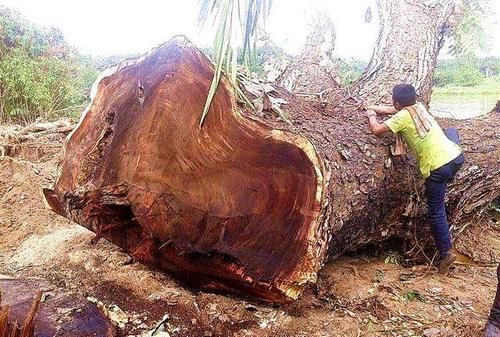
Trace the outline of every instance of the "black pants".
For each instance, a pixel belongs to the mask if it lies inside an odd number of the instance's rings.
[[[449,225],[447,219],[445,203],[445,196],[447,184],[452,181],[464,162],[464,157],[462,153],[458,157],[441,167],[430,172],[430,176],[425,181],[426,193],[428,208],[428,216],[431,226],[432,234],[438,251],[442,257],[451,249],[452,245],[451,236],[449,230]],[[453,129],[448,129],[444,132],[451,140],[458,144],[459,143],[458,132]]]
[[[495,299],[490,314],[489,321],[493,324],[500,329],[500,264],[497,269],[497,290]]]

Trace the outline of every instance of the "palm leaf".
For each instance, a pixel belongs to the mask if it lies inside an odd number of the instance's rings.
[[[221,13],[222,19],[219,24],[219,28],[216,34],[214,56],[215,54],[215,67],[214,74],[202,115],[199,125],[199,128],[201,128],[210,108],[214,96],[215,96],[222,73],[223,64],[224,59],[227,54],[228,49],[231,39],[231,32],[232,28],[230,22],[232,18],[232,8],[233,0],[224,0],[224,5]]]
[[[233,88],[238,88],[237,77],[237,70],[238,50],[242,47],[242,59],[248,71],[250,68],[250,57],[252,53],[251,46],[255,46],[255,41],[257,37],[258,27],[258,23],[265,20],[268,15],[272,4],[272,0],[200,0],[200,10],[198,18],[200,25],[206,24],[207,19],[212,16],[214,19],[214,24],[217,28],[214,39],[214,59],[215,67],[214,76],[207,97],[200,121],[199,126],[201,128],[205,120],[218,87],[224,69],[228,75]],[[239,98],[241,91],[236,90]]]

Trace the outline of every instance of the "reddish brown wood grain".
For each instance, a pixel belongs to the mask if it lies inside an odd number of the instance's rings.
[[[185,280],[213,288],[225,288],[279,301],[285,294],[294,297],[300,284],[313,280],[321,262],[315,257],[319,250],[326,250],[326,243],[316,239],[323,191],[323,173],[319,158],[311,144],[305,138],[275,129],[239,114],[225,80],[218,90],[203,129],[199,129],[198,124],[212,76],[212,64],[202,53],[183,38],[177,38],[154,51],[144,59],[121,67],[100,81],[93,103],[66,144],[61,174],[53,192],[46,192],[49,202],[55,210],[123,247],[139,259],[176,273]],[[145,90],[143,103],[137,89],[140,85]]]

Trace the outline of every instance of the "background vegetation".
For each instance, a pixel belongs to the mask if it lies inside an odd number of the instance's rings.
[[[438,92],[487,94],[500,93],[500,57],[476,57],[471,54],[467,54],[445,59],[438,59],[434,77],[434,85]],[[254,50],[251,67],[253,73],[259,76],[264,76],[265,72],[265,65],[273,62],[280,63],[284,60],[290,60],[294,57],[285,53],[282,49],[271,43],[265,42]],[[338,66],[340,80],[342,85],[349,85],[362,75],[364,70],[368,65],[367,61],[351,58],[339,58],[335,60]]]
[[[57,28],[39,28],[23,18],[20,14],[7,8],[0,6],[0,121],[29,123],[40,117],[44,119],[53,119],[65,116],[72,116],[77,117],[88,100],[90,89],[101,70],[126,57],[121,55],[103,58],[94,58],[81,54],[66,42],[63,35]]]
[[[477,58],[470,57],[463,59],[454,59],[440,60],[437,65],[434,80],[436,88],[443,88],[438,91],[444,92],[485,94],[486,93],[500,93],[500,58],[491,57],[483,58]]]
[[[54,28],[44,29],[38,28],[24,19],[16,12],[0,6],[0,118],[5,121],[11,120],[29,122],[38,117],[42,117],[47,119],[70,114],[76,110],[80,110],[87,98],[90,86],[98,74],[98,69],[94,66],[92,58],[81,55],[67,44],[61,32]]]

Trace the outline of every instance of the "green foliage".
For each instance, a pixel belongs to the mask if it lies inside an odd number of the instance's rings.
[[[415,290],[411,290],[402,295],[400,299],[403,302],[408,302],[416,300],[418,300],[422,302],[427,302],[427,299],[421,294],[417,291]]]
[[[470,67],[465,67],[461,68],[459,72],[456,75],[455,80],[458,85],[466,87],[471,87],[479,85],[483,79],[484,78],[480,71],[478,70],[473,67],[469,66]]]
[[[398,265],[402,262],[403,258],[398,252],[394,252],[390,251],[391,252],[388,252],[384,260],[384,263],[389,264],[394,264]]]
[[[95,68],[101,71],[105,70],[114,66],[126,60],[138,58],[141,55],[137,53],[130,53],[128,54],[116,54],[108,56],[99,56],[84,58],[83,61],[88,66],[89,70],[95,70]]]
[[[351,84],[360,77],[366,68],[367,67],[367,63],[363,61],[352,58],[347,59],[341,59],[339,62],[339,76],[341,81],[341,85],[345,85],[346,86]]]
[[[442,87],[433,87],[433,96],[438,97],[441,102],[456,102],[456,97],[452,96],[458,95],[465,100],[466,98],[469,102],[472,100],[480,100],[484,99],[485,109],[489,109],[494,106],[500,96],[500,77],[491,77],[483,80],[480,85],[473,87],[466,87],[455,85],[449,85]]]
[[[278,65],[281,64],[287,64],[292,61],[292,56],[286,53],[282,48],[278,46],[272,41],[268,38],[258,42],[253,50],[247,65],[251,74],[255,77],[265,79],[266,77],[266,64],[270,63]],[[240,53],[238,61],[243,62],[243,58]]]
[[[500,58],[496,57],[491,57],[479,59],[471,57],[466,58],[442,60],[438,61],[434,78],[434,85],[438,87],[456,86],[461,87],[474,87],[483,83],[486,78],[500,78]]]
[[[476,68],[472,66],[468,65],[466,66],[462,66],[454,67],[443,69],[437,69],[435,74],[434,81],[435,85],[439,87],[450,85],[454,85],[466,87],[471,87],[479,85],[484,78],[484,75]]]
[[[200,0],[200,5],[199,20],[200,24],[204,24],[211,15],[214,19],[214,27],[216,27],[216,32],[214,38],[214,57],[215,67],[214,76],[208,94],[204,109],[200,120],[199,127],[201,128],[208,112],[213,98],[217,90],[223,69],[228,75],[235,90],[239,96],[244,96],[237,84],[237,70],[238,48],[242,48],[243,63],[248,65],[256,41],[258,30],[258,24],[268,16],[272,4],[272,0]]]
[[[492,56],[484,58],[478,60],[479,69],[484,75],[488,77],[493,76],[500,76],[500,57],[495,57]]]
[[[473,56],[476,51],[484,51],[488,49],[486,32],[488,28],[484,19],[487,14],[491,12],[491,0],[462,0],[460,8],[455,15],[459,17],[455,25],[452,29],[451,36],[450,53],[458,58]]]
[[[491,217],[491,219],[495,225],[500,226],[500,196],[491,202],[491,203],[488,209],[488,212]]]
[[[45,29],[38,28],[22,18],[19,14],[4,7],[0,7],[0,120],[30,122],[39,117],[47,119],[54,118],[80,110],[87,100],[90,87],[97,76],[98,72],[91,59],[79,54],[66,43],[62,34],[59,30],[53,28]]]

